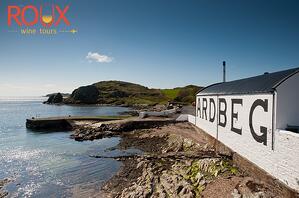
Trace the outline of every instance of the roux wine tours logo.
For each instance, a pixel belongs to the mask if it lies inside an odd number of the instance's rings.
[[[63,6],[56,4],[47,4],[43,5],[38,5],[40,6],[32,5],[19,6],[17,5],[7,5],[7,24],[9,28],[8,32],[19,33],[25,35],[34,35],[38,34],[45,35],[54,35],[60,33],[70,33],[74,34],[77,33],[77,30],[71,27],[71,21],[68,17],[68,13],[70,10],[70,5]]]

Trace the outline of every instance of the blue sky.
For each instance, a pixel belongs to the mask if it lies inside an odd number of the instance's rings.
[[[227,62],[227,79],[232,80],[261,74],[266,71],[270,72],[299,66],[299,11],[299,1],[255,0],[251,1],[239,0],[125,0],[92,0],[20,1],[0,1],[0,69],[1,73],[0,84],[0,96],[33,95],[41,95],[51,92],[69,92],[81,85],[85,85],[104,80],[119,80],[137,83],[154,88],[170,88],[192,84],[205,86],[222,80],[221,67],[223,59]],[[8,27],[7,22],[7,5],[14,5],[24,6],[31,4],[38,6],[46,3],[55,3],[63,7],[70,4],[70,8],[66,15],[72,26],[59,25],[56,29],[67,29],[74,28],[78,30],[77,34],[65,33],[50,36],[38,35],[23,35],[8,31],[21,29],[15,25]]]

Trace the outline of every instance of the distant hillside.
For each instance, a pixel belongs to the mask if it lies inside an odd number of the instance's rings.
[[[190,104],[195,101],[195,93],[202,88],[197,86],[191,85],[184,87],[180,87],[172,89],[151,89],[147,87],[137,84],[127,82],[117,81],[101,81],[88,86],[80,87],[74,90],[72,94],[68,98],[64,100],[65,103],[80,104],[93,104],[95,103],[100,104],[121,105],[125,105],[130,106],[144,104],[152,105],[157,104],[165,104],[169,101],[181,102]]]
[[[138,104],[153,104],[167,102],[167,96],[166,98],[164,94],[162,94],[160,90],[156,89],[150,89],[141,85],[131,83],[127,82],[117,81],[104,81],[93,84],[98,88],[98,89],[100,93],[98,100],[99,103],[108,104],[112,104],[119,105],[123,104],[131,106],[131,105]]]
[[[169,101],[172,101],[184,103],[191,103],[195,101],[195,96],[197,92],[203,88],[204,87],[201,87],[193,85],[189,85],[184,87],[179,87],[172,89],[162,89],[161,92],[167,97]]]

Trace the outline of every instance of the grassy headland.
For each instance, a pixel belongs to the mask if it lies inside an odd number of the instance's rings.
[[[195,95],[202,87],[197,86],[193,85],[189,85],[185,87],[179,87],[171,89],[154,89],[150,88],[137,84],[127,82],[119,81],[101,81],[91,85],[80,87],[74,90],[70,96],[64,98],[62,102],[69,104],[97,104],[120,105],[130,106],[139,105],[145,105],[166,104],[170,101],[182,103],[186,104],[190,104],[195,101]]]

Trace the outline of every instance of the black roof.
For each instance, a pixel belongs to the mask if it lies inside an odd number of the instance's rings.
[[[227,82],[214,84],[207,87],[199,91],[198,95],[220,95],[241,94],[264,93],[270,93],[274,91],[274,89],[290,77],[299,72],[299,68],[292,68],[294,69],[290,69],[282,71],[271,73],[265,73],[265,74],[253,77]]]

